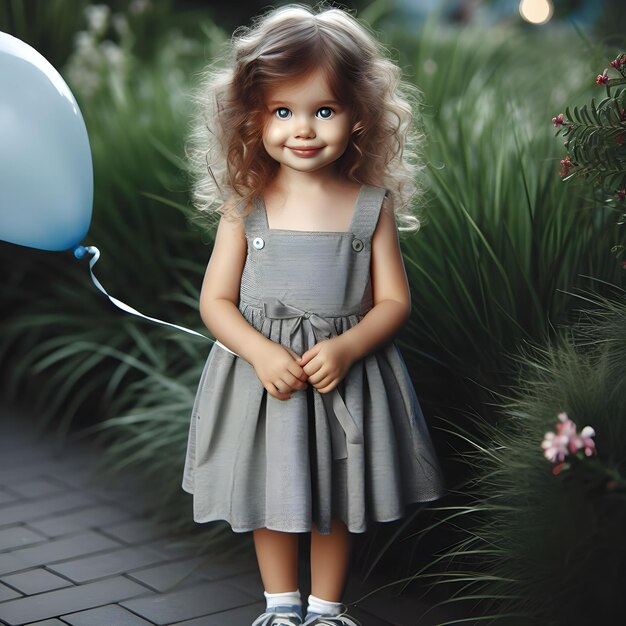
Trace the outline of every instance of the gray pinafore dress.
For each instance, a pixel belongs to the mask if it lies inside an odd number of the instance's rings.
[[[312,387],[294,392],[289,400],[282,401],[269,396],[249,363],[217,345],[212,347],[202,374],[191,417],[182,488],[193,496],[194,522],[226,520],[237,533],[262,527],[287,532],[310,532],[313,521],[321,534],[330,533],[332,517],[342,519],[351,533],[365,532],[368,521],[390,521],[402,518],[407,503],[431,501],[444,495],[442,473],[407,368],[395,343],[391,342],[354,364],[340,384],[330,393],[322,394]],[[247,257],[242,275],[239,309],[246,320],[265,336],[301,354],[320,341],[354,327],[373,305],[370,278],[371,241],[386,190],[365,185],[359,192],[349,232],[318,232],[269,229],[264,203],[259,200],[245,222]]]

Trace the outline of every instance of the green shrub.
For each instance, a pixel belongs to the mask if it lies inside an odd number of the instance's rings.
[[[626,400],[626,297],[616,300],[593,300],[593,315],[579,329],[548,348],[535,347],[520,357],[523,368],[517,385],[503,406],[496,426],[483,421],[480,439],[459,431],[458,426],[450,423],[449,434],[472,442],[472,452],[461,455],[471,480],[467,487],[468,504],[440,508],[449,524],[471,526],[471,532],[462,533],[462,539],[447,549],[416,577],[455,588],[447,602],[473,604],[465,621],[474,623],[476,614],[486,623],[519,626],[542,623],[547,626],[609,624],[626,609],[622,586],[626,571],[626,548],[622,539],[626,518]],[[598,457],[586,458],[581,452],[571,467],[555,475],[540,446],[546,431],[553,430],[558,414],[563,411],[579,426],[592,425]]]
[[[424,93],[426,131],[429,139],[423,173],[431,189],[421,233],[402,242],[413,295],[413,317],[400,338],[428,415],[456,417],[469,405],[493,422],[491,400],[515,379],[516,366],[509,355],[527,341],[543,342],[559,325],[568,324],[576,312],[572,292],[593,283],[600,292],[622,280],[621,259],[610,251],[624,237],[606,212],[564,189],[557,175],[558,159],[543,113],[582,92],[564,37],[525,39],[505,30],[447,30],[430,24],[418,37],[397,37],[403,55],[414,55],[417,81]],[[114,441],[106,458],[110,467],[138,466],[163,490],[163,510],[180,520],[189,516],[179,504],[181,469],[191,404],[209,344],[122,315],[90,285],[86,267],[67,254],[50,254],[1,246],[0,253],[9,272],[3,286],[4,332],[0,340],[4,392],[38,401],[42,426],[56,419],[62,437],[79,415],[81,425],[107,420],[96,428]],[[188,95],[198,69],[214,56],[225,35],[214,26],[204,22],[202,42],[174,31],[158,39],[152,54],[136,52],[131,21],[119,21],[117,34],[106,44],[108,34],[82,34],[64,72],[83,110],[92,146],[96,180],[93,224],[86,243],[97,245],[103,253],[96,272],[110,292],[146,314],[200,329],[197,311],[198,290],[209,253],[210,236],[190,226],[183,149],[189,115]],[[573,77],[559,93],[552,89],[551,68],[542,61],[548,57]],[[81,85],[81,68],[90,80]]]

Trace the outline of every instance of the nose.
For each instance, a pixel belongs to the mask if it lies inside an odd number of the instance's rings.
[[[295,121],[294,131],[295,137],[300,138],[311,138],[315,137],[315,131],[313,125],[310,120],[308,116],[303,115],[298,117]]]

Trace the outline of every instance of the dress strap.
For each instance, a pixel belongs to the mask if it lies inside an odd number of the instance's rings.
[[[355,207],[351,230],[358,238],[370,239],[376,227],[382,205],[386,192],[384,188],[369,186],[363,186],[359,194]]]
[[[267,228],[267,224],[265,212],[260,198],[255,198],[253,201],[253,208],[250,214],[244,219],[244,228],[246,233],[256,233],[260,231],[265,231]]]

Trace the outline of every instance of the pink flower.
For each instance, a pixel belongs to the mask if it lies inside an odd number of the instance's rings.
[[[626,109],[621,109],[620,114],[620,121],[626,121]]]
[[[622,189],[624,190],[618,190],[616,195],[616,199],[620,201],[624,201],[622,200],[626,199],[626,189]]]
[[[568,453],[567,447],[568,441],[567,437],[560,435],[556,435],[552,432],[546,432],[543,441],[541,445],[544,450],[544,455],[546,459],[553,463],[557,461],[562,462]]]
[[[556,433],[549,431],[545,433],[543,441],[541,445],[544,451],[544,455],[546,459],[553,463],[559,462],[562,464],[553,469],[553,474],[558,474],[563,468],[565,457],[571,454],[575,454],[578,450],[582,450],[587,457],[596,454],[595,443],[593,439],[595,432],[593,428],[589,426],[584,427],[580,433],[577,432],[576,425],[567,415],[564,411],[558,414],[559,423],[556,424]]]
[[[552,118],[552,122],[555,127],[559,127],[559,126],[563,125],[564,116],[562,113]]]
[[[608,78],[608,73],[606,68],[603,73],[597,76],[595,81],[598,86],[601,86],[608,83],[609,79]]]
[[[595,432],[593,428],[589,426],[583,428],[580,434],[575,433],[570,439],[568,446],[569,449],[572,454],[579,450],[583,450],[586,456],[593,456],[596,452],[595,443],[592,438],[595,436]]]
[[[567,154],[565,159],[560,161],[560,176],[563,177],[569,175],[571,167],[578,165],[570,160],[570,154]]]
[[[576,434],[576,426],[574,422],[569,418],[565,412],[558,413],[558,418],[561,423],[556,425],[557,430],[558,434],[563,435],[569,438]]]
[[[617,56],[614,60],[610,62],[611,67],[615,69],[619,69],[621,66],[626,64],[626,54],[622,54]]]
[[[615,143],[619,145],[621,145],[623,144],[625,140],[625,136],[622,134],[621,134],[615,137]]]

